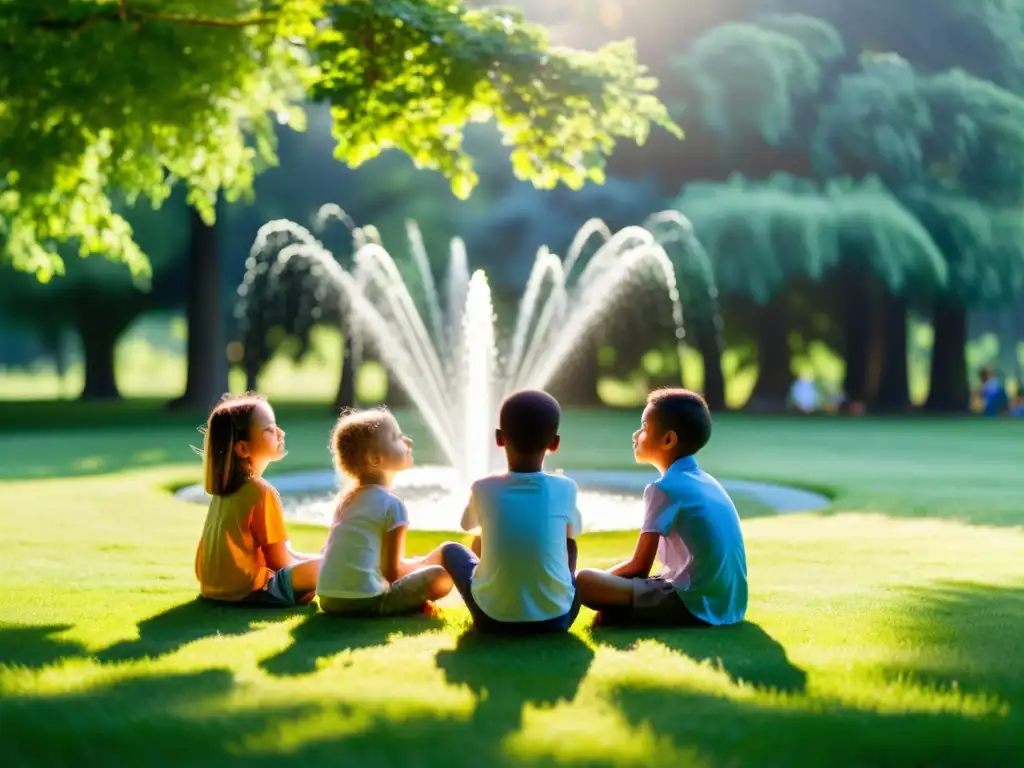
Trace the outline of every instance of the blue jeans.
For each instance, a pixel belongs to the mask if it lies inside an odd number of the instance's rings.
[[[579,613],[580,605],[578,593],[574,594],[574,599],[569,611],[561,616],[541,621],[529,622],[504,622],[493,619],[485,614],[473,598],[471,588],[473,575],[479,563],[477,556],[463,544],[449,543],[442,546],[442,561],[469,610],[476,628],[482,632],[498,635],[525,635],[551,633],[568,631]],[[575,574],[578,550],[575,540],[567,539],[569,570],[575,587]]]

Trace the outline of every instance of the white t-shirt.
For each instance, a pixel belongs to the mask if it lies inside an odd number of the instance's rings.
[[[714,478],[700,469],[692,456],[676,461],[661,478],[647,487],[644,494],[645,516],[642,531],[660,534],[658,557],[666,570],[662,575],[674,585],[681,600],[695,616],[713,625],[733,624],[744,619],[748,598],[746,554],[739,517],[731,498]]]
[[[387,590],[389,583],[382,574],[380,565],[383,538],[385,534],[399,527],[408,525],[408,515],[404,502],[384,486],[370,485],[359,490],[337,509],[322,553],[323,557],[317,587],[317,595],[334,598],[359,598],[376,596]]]
[[[567,538],[576,538],[582,530],[582,521],[577,506],[577,487],[573,481],[563,476],[544,473],[511,473],[483,478],[473,484],[469,503],[462,518],[463,530],[481,529],[481,559],[473,577],[471,589],[474,600],[489,618],[503,622],[538,622],[563,616],[570,610],[575,596],[575,589],[568,561]]]

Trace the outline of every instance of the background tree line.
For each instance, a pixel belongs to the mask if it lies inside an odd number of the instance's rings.
[[[964,410],[970,397],[965,349],[971,325],[998,333],[1003,364],[1013,369],[1020,327],[1002,307],[1019,306],[1024,283],[1024,218],[1019,213],[1024,193],[1024,65],[1018,61],[1024,2],[992,0],[886,3],[879,0],[731,0],[709,5],[647,0],[641,12],[618,0],[515,3],[527,17],[549,27],[555,42],[585,49],[635,37],[639,59],[660,82],[656,92],[686,135],[685,141],[658,127],[643,147],[624,141],[611,150],[607,184],[543,191],[515,177],[509,151],[487,127],[467,133],[480,183],[468,202],[460,202],[437,174],[424,173],[395,151],[354,170],[330,161],[338,118],[325,107],[310,110],[308,132],[275,127],[280,165],[255,178],[255,202],[222,202],[216,231],[188,208],[184,193],[175,193],[158,215],[136,211],[140,245],[152,231],[153,289],[143,294],[128,271],[101,262],[68,260],[63,286],[5,280],[0,310],[53,338],[57,325],[80,333],[87,358],[87,397],[115,394],[111,348],[132,318],[152,308],[188,305],[197,328],[206,327],[214,310],[233,337],[232,299],[253,234],[263,221],[284,216],[305,224],[324,202],[339,203],[359,223],[376,225],[390,250],[404,252],[404,219],[418,220],[440,272],[451,235],[465,236],[473,264],[487,269],[499,295],[516,296],[540,244],[564,252],[576,228],[595,215],[617,227],[638,222],[660,207],[674,207],[689,217],[713,264],[726,333],[719,336],[701,298],[708,288],[698,279],[686,280],[689,340],[702,353],[706,395],[718,406],[725,404],[722,345],[740,352],[759,372],[749,407],[781,408],[794,375],[791,359],[816,340],[839,352],[846,362],[844,392],[879,412],[908,409],[908,320],[921,317],[934,331],[927,409]],[[639,366],[646,349],[672,344],[664,313],[631,311],[626,306],[588,345],[561,385],[576,403],[593,403],[602,346],[615,350],[613,367],[623,373]],[[222,380],[223,340],[193,355],[189,368],[196,381]],[[330,244],[342,261],[349,256],[345,233],[334,232]],[[96,300],[111,308],[106,314],[89,310]],[[679,370],[658,374],[677,381]]]

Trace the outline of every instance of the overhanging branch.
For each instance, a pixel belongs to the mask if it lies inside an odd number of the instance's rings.
[[[147,23],[162,23],[193,27],[203,27],[235,29],[276,24],[280,17],[275,14],[255,14],[234,18],[205,17],[142,11],[130,8],[124,0],[118,0],[117,7],[76,18],[41,17],[32,25],[39,29],[50,32],[67,32],[76,33],[91,25],[104,22],[125,23],[133,26],[137,29]]]

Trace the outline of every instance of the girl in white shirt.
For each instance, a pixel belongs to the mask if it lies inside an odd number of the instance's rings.
[[[452,580],[441,564],[441,547],[424,557],[405,558],[405,543],[409,520],[405,504],[390,491],[395,474],[413,465],[412,440],[403,434],[394,416],[385,409],[343,412],[332,434],[331,446],[337,468],[354,482],[340,499],[324,549],[317,589],[321,609],[329,613],[365,616],[392,615],[430,610],[430,602],[448,594],[452,588]]]

